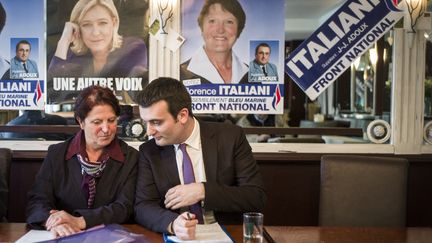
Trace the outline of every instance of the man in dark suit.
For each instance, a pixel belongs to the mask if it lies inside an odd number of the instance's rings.
[[[225,224],[241,223],[241,213],[249,211],[259,211],[263,209],[266,197],[260,172],[252,153],[251,148],[241,128],[232,124],[204,122],[199,121],[193,116],[191,106],[191,97],[182,83],[177,80],[169,78],[159,78],[150,83],[138,96],[138,102],[141,117],[147,126],[147,134],[153,138],[140,146],[139,173],[136,190],[135,217],[136,221],[146,227],[155,231],[174,234],[183,239],[193,239],[195,235],[195,227],[198,222],[209,223],[216,221]],[[192,163],[194,182],[190,183],[188,177],[190,168],[185,167],[187,163]]]
[[[10,75],[12,79],[33,78],[38,78],[39,76],[37,62],[30,59],[31,47],[31,43],[26,40],[20,40],[16,45],[16,55],[12,58],[10,62],[11,68],[11,75]]]
[[[249,82],[274,82],[278,81],[278,73],[276,65],[270,62],[271,48],[269,44],[264,42],[257,45],[255,49],[255,59],[250,62],[249,69]]]

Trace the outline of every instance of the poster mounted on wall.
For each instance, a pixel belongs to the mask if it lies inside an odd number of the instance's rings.
[[[180,50],[181,59],[180,72],[180,79],[187,88],[192,97],[192,108],[194,113],[283,114],[284,86],[283,70],[284,62],[284,0],[271,0],[267,1],[255,0],[216,1],[208,0],[183,0],[181,4],[182,18],[181,35],[186,39]]]
[[[397,8],[391,0],[348,0],[305,41],[293,51],[285,61],[285,71],[307,95],[313,101],[326,89],[359,57],[367,50],[382,36],[390,30],[403,15],[403,11]]]
[[[72,102],[81,90],[91,85],[107,86],[114,91],[121,104],[133,104],[135,96],[148,83],[148,27],[146,14],[148,14],[148,0],[103,0],[99,1],[81,0],[47,0],[47,60],[48,64],[47,77],[47,100],[49,104]]]
[[[37,0],[16,0],[12,1],[0,0],[0,102],[0,109],[9,110],[17,110],[21,109],[30,110],[44,110],[46,94],[45,81],[46,74],[45,59],[45,40],[44,35],[45,31],[44,16],[44,2]]]

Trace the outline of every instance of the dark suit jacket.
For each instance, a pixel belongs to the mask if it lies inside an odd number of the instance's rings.
[[[263,76],[264,76],[264,73],[260,64],[259,65],[255,58],[254,60],[250,62],[249,69],[249,78],[250,82],[258,82],[258,77]],[[276,80],[273,81],[277,81],[278,75],[277,68],[275,64],[268,62],[266,65],[266,71],[268,76],[271,77],[276,77]]]
[[[69,143],[71,139],[61,143],[49,146],[47,155],[36,177],[34,185],[28,194],[29,198],[27,209],[27,223],[34,228],[41,228],[43,223],[47,220],[51,209],[64,210],[74,216],[83,216],[86,222],[87,228],[100,224],[119,223],[126,222],[132,214],[137,172],[137,165],[138,153],[135,149],[120,140],[120,145],[125,157],[125,162],[123,163],[110,158],[96,186],[96,194],[93,208],[88,209],[86,197],[81,187],[82,177],[80,164],[75,155],[69,160],[65,162],[65,156]]]
[[[240,223],[242,219],[240,213],[248,211],[259,211],[263,209],[266,198],[261,175],[243,131],[240,127],[225,123],[200,122],[200,126],[202,149],[207,182],[204,183],[205,191],[204,210],[213,210],[217,221],[223,224],[232,223]],[[137,183],[135,210],[135,218],[137,222],[154,231],[167,232],[167,227],[178,215],[180,211],[172,211],[164,208],[164,200],[166,192],[171,188],[180,184],[176,161],[175,153],[173,145],[161,147],[151,140],[140,146],[139,173]]]

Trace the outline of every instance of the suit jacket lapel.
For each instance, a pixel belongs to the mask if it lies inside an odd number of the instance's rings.
[[[110,197],[109,193],[114,193],[118,181],[114,178],[117,178],[122,166],[122,163],[120,162],[115,161],[110,158],[107,162],[106,166],[103,171],[103,173],[96,185],[96,192],[94,204],[95,206],[98,205],[103,205],[103,201],[107,201],[105,200]],[[110,181],[114,180],[114,183],[110,182]],[[102,201],[101,204],[99,204],[99,201]]]
[[[214,137],[215,133],[212,129],[208,127],[206,123],[200,121],[200,130],[201,138],[202,152],[205,170],[207,182],[208,181],[216,182],[217,174],[218,155],[217,153],[218,149],[218,145],[216,140]]]
[[[80,195],[76,197],[78,201],[79,200],[86,205],[87,205],[86,196],[83,191],[81,186],[83,178],[81,171],[81,167],[79,162],[76,156],[74,156],[67,162],[68,168],[69,166],[70,175],[73,179],[72,183],[76,184],[71,187],[72,188],[76,189],[75,193],[71,194],[72,195]]]
[[[166,177],[169,182],[170,185],[179,185],[180,183],[178,172],[176,157],[174,150],[174,147],[175,146],[172,145],[168,146],[160,147],[161,151],[160,156],[160,161],[156,161],[156,162],[162,169],[166,174],[167,175]]]

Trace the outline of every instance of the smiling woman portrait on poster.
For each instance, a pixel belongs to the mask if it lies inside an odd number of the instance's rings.
[[[190,59],[181,64],[180,71],[181,80],[194,79],[200,78],[200,84],[212,83],[219,84],[227,84],[248,83],[248,66],[233,52],[232,48],[239,37],[245,25],[246,17],[244,10],[237,0],[230,1],[222,0],[206,0],[202,9],[198,17],[198,23],[204,43],[193,55]]]
[[[147,59],[147,49],[145,43],[141,38],[133,37],[123,37],[118,34],[120,21],[117,10],[112,0],[79,0],[72,10],[69,22],[66,22],[55,52],[48,69],[48,82],[57,77],[108,77],[112,78],[119,77],[144,77],[147,73],[148,66]],[[49,92],[50,99],[56,101],[68,100],[74,98],[79,90],[74,91],[70,90],[66,92]]]

